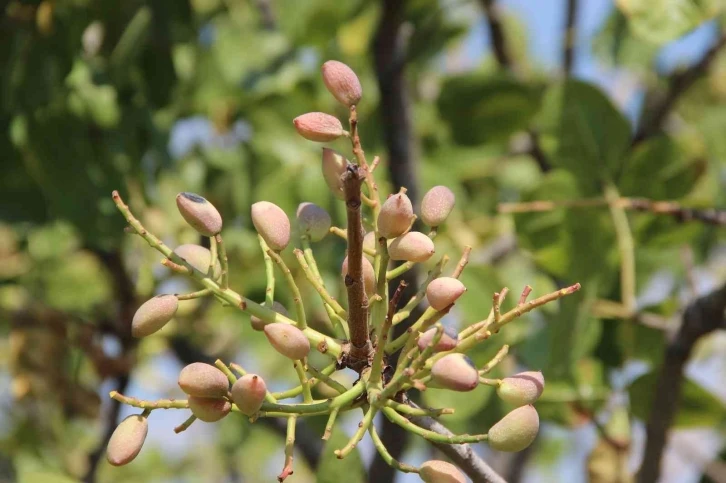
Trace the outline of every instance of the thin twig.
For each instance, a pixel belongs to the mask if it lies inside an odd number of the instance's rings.
[[[577,38],[577,20],[579,0],[567,0],[566,16],[566,20],[563,39],[563,70],[565,75],[569,75],[571,73],[574,61],[574,49]]]
[[[480,0],[481,4],[486,16],[493,51],[498,64],[503,70],[511,70],[515,67],[511,56],[508,42],[504,33],[504,29],[502,23],[499,10],[495,0]]]

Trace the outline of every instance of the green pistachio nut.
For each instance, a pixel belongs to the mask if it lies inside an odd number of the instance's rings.
[[[375,271],[370,261],[366,258],[362,258],[362,270],[366,294],[369,296],[375,293],[376,289],[376,280]],[[348,258],[346,255],[341,268],[341,274],[344,281],[346,276],[348,275]]]
[[[216,208],[204,198],[193,193],[185,192],[177,194],[176,203],[179,211],[186,222],[202,235],[210,237],[217,235],[221,232],[223,224],[222,217]]]
[[[451,190],[444,186],[435,186],[428,191],[424,196],[421,203],[421,219],[427,226],[436,227],[442,224],[450,214],[455,204],[455,196]]]
[[[189,396],[188,400],[189,406],[194,416],[198,419],[205,422],[217,422],[226,416],[231,411],[231,403],[227,400],[223,398],[213,398],[193,396]]]
[[[259,376],[255,374],[246,374],[236,381],[231,390],[231,396],[233,401],[241,412],[248,416],[252,416],[259,411],[264,401],[266,395],[267,389],[265,381]]]
[[[296,327],[283,323],[274,323],[265,325],[264,332],[274,349],[284,356],[294,360],[304,359],[310,351],[310,344],[304,333]]]
[[[174,316],[178,308],[178,300],[176,296],[171,294],[167,294],[154,297],[141,305],[134,315],[131,328],[132,336],[138,338],[145,337],[156,332],[165,326]]]
[[[426,291],[426,296],[430,306],[435,310],[440,311],[452,304],[467,290],[463,283],[457,279],[450,277],[440,277],[430,282]]]
[[[526,371],[504,378],[497,389],[498,396],[503,400],[511,404],[518,406],[528,405],[534,403],[541,395],[544,389],[544,377],[540,371]]]
[[[205,363],[198,362],[190,364],[183,368],[179,375],[178,384],[187,395],[208,398],[220,398],[226,396],[229,389],[229,382],[226,375],[216,367]]]
[[[284,250],[289,243],[290,239],[290,222],[284,211],[278,206],[270,202],[262,201],[253,204],[251,210],[251,218],[256,230],[262,237],[270,248],[277,251]]]
[[[184,260],[197,270],[204,274],[207,274],[209,270],[211,258],[211,252],[206,248],[199,245],[191,244],[185,244],[179,246],[174,249],[174,253]],[[219,260],[215,260],[212,276],[212,278],[216,280],[221,274],[221,266]]]
[[[429,460],[422,464],[420,468],[419,475],[425,483],[466,483],[466,479],[464,475],[457,467],[450,463],[439,460]]]
[[[381,208],[377,223],[378,231],[380,235],[388,239],[395,238],[403,234],[410,227],[413,216],[413,209],[411,201],[405,193],[399,193],[389,197],[383,204]]]
[[[344,199],[343,185],[341,177],[346,171],[349,161],[339,153],[329,148],[322,148],[322,172],[325,181],[332,193],[339,199]]]
[[[454,349],[458,343],[458,335],[451,327],[446,327],[438,343],[434,347],[434,352],[442,352]],[[437,331],[437,328],[431,328],[421,334],[417,342],[419,349],[423,351],[432,341]]]
[[[539,417],[535,408],[530,405],[524,405],[513,410],[506,415],[489,430],[488,435],[488,442],[491,447],[499,451],[512,452],[517,452],[526,448],[533,442],[537,435],[539,428]]]
[[[254,330],[259,331],[263,331],[266,322],[255,316],[253,314],[250,318],[251,325]],[[280,303],[274,300],[271,309],[287,318],[289,314],[286,308]],[[265,306],[264,302],[262,305]]]
[[[140,415],[131,415],[124,419],[113,432],[108,444],[106,456],[109,463],[114,466],[122,466],[127,464],[134,460],[141,450],[148,432],[148,422],[146,418]]]
[[[423,262],[429,259],[435,252],[435,247],[433,242],[429,237],[422,233],[418,232],[409,232],[394,239],[388,248],[390,258],[394,260],[416,262]]]
[[[456,391],[464,392],[473,390],[478,386],[479,380],[478,370],[470,359],[463,354],[456,353],[446,355],[434,363],[431,369],[432,380],[438,386]]]
[[[328,233],[331,226],[331,217],[324,209],[313,203],[307,202],[299,204],[296,214],[301,233],[308,236],[311,241],[316,242],[322,240]]]
[[[298,133],[303,137],[311,141],[320,142],[327,142],[335,140],[344,134],[342,125],[339,119],[331,115],[320,112],[311,112],[298,116],[293,120],[294,126]]]
[[[329,92],[341,103],[346,106],[350,107],[358,104],[362,96],[362,88],[359,80],[357,76],[349,66],[339,61],[331,60],[323,64],[321,70],[324,83]]]

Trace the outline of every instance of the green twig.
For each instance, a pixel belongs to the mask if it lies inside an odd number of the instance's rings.
[[[262,236],[258,234],[258,241],[262,250],[265,267],[266,280],[265,301],[265,305],[268,307],[272,307],[274,300],[275,285],[274,268],[272,259],[268,253],[269,248]]]
[[[395,410],[385,407],[381,410],[387,418],[392,422],[402,427],[407,431],[417,434],[430,441],[447,444],[457,444],[478,442],[487,440],[487,434],[471,435],[467,434],[448,436],[437,433],[420,427],[399,414]]]
[[[152,410],[157,409],[181,409],[188,408],[188,401],[186,400],[163,399],[155,401],[140,400],[140,399],[122,395],[116,391],[110,391],[109,396],[115,400],[133,407]]]
[[[225,244],[224,243],[221,234],[217,234],[215,237],[216,242],[218,246],[219,257],[222,271],[221,276],[221,289],[227,289],[229,285],[229,269],[228,258]]]
[[[375,447],[382,458],[388,465],[400,471],[410,473],[417,473],[419,472],[418,468],[400,462],[394,458],[388,451],[381,439],[373,423],[368,429]]]
[[[374,406],[370,406],[365,412],[365,414],[361,422],[359,423],[358,428],[347,444],[341,449],[335,450],[335,454],[338,459],[343,459],[354,449],[361,440],[370,426],[377,411]]]

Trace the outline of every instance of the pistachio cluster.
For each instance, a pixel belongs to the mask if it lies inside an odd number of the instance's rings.
[[[179,193],[176,202],[182,218],[200,234],[210,238],[210,249],[195,245],[182,245],[173,250],[144,228],[115,191],[112,198],[134,232],[166,257],[162,264],[199,282],[203,288],[191,294],[156,296],[142,305],[132,319],[132,335],[145,338],[157,332],[173,319],[181,301],[210,295],[250,315],[253,329],[263,331],[274,351],[292,360],[300,384],[284,392],[270,392],[262,376],[248,372],[235,363],[191,363],[179,373],[178,384],[189,398],[182,400],[143,401],[113,392],[111,397],[144,411],[121,422],[109,442],[107,455],[110,464],[121,465],[131,462],[141,450],[148,428],[147,417],[156,409],[189,409],[192,415],[175,430],[180,433],[197,420],[214,423],[237,411],[253,422],[262,417],[287,417],[288,428],[284,467],[279,477],[280,482],[292,473],[293,445],[297,418],[315,415],[329,416],[323,438],[327,440],[339,414],[360,408],[364,415],[357,431],[345,446],[335,452],[340,459],[349,454],[368,431],[383,459],[401,471],[418,473],[423,481],[434,483],[466,481],[461,471],[449,463],[432,459],[419,468],[394,460],[379,438],[372,421],[377,412],[411,432],[436,443],[457,444],[487,441],[494,450],[519,451],[533,443],[539,428],[539,417],[533,405],[543,392],[545,382],[541,372],[523,372],[500,380],[484,377],[508,354],[506,344],[484,367],[477,367],[465,354],[528,311],[579,290],[579,284],[527,301],[531,288],[526,286],[516,306],[506,313],[500,311],[508,289],[494,295],[490,315],[456,332],[439,321],[468,290],[459,278],[468,261],[470,247],[466,248],[451,276],[441,276],[449,257],[443,256],[432,267],[413,298],[402,304],[403,282],[389,294],[389,283],[418,263],[428,262],[436,253],[434,239],[456,204],[453,191],[443,186],[432,187],[422,198],[418,218],[430,228],[427,234],[412,229],[417,216],[404,188],[382,201],[374,173],[379,161],[368,164],[360,144],[356,106],[362,98],[362,87],[355,73],[346,65],[332,60],[322,65],[323,82],[334,98],[350,109],[349,131],[344,130],[339,118],[317,111],[296,117],[293,124],[300,135],[314,142],[328,142],[343,137],[350,138],[355,163],[329,148],[322,148],[322,174],[332,193],[346,204],[347,227],[333,227],[328,212],[313,203],[301,203],[295,214],[302,248],[293,250],[301,271],[321,298],[335,332],[323,334],[307,325],[303,298],[292,273],[280,254],[291,242],[291,223],[285,211],[266,200],[251,205],[251,217],[266,262],[267,286],[265,301],[255,302],[229,288],[227,258],[222,237],[223,220],[218,210],[203,197],[190,193]],[[456,391],[471,391],[481,385],[494,386],[499,397],[514,408],[484,434],[444,435],[412,423],[411,416],[439,417],[453,412],[454,408],[422,408],[410,402],[409,393],[435,387]],[[347,255],[342,262],[341,275],[347,294],[347,308],[332,296],[320,275],[311,245],[331,233],[347,241]],[[274,298],[276,264],[295,299],[293,315]],[[330,378],[333,372],[348,367],[362,376],[349,388]],[[325,382],[337,395],[323,399],[313,399],[311,388]],[[330,358],[330,366],[315,368],[307,357],[312,349]],[[402,336],[389,341],[393,326],[407,322],[411,328]],[[417,320],[408,321],[413,309],[424,302],[428,307]],[[364,234],[361,211],[366,210],[372,229]],[[303,402],[286,403],[281,401],[301,395]],[[389,267],[392,261],[403,262],[394,268]]]

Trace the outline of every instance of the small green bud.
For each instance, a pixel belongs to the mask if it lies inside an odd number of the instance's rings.
[[[231,390],[232,399],[242,413],[248,416],[252,416],[260,410],[265,398],[267,389],[266,384],[262,378],[255,374],[246,374],[236,381]]]
[[[331,225],[331,217],[324,209],[313,203],[307,202],[299,204],[296,215],[301,232],[309,237],[311,241],[316,242],[322,240],[327,234]]]
[[[189,407],[193,414],[198,419],[205,422],[215,422],[220,420],[226,416],[231,410],[231,403],[223,398],[213,398],[190,396],[188,400]]]
[[[146,418],[140,415],[131,415],[124,419],[117,427],[114,431],[109,441],[107,448],[107,459],[110,464],[114,466],[122,466],[127,464],[134,460],[141,450],[148,432],[148,422]]]
[[[182,216],[186,222],[201,234],[210,237],[214,236],[221,232],[223,224],[221,215],[215,207],[204,198],[193,193],[183,192],[177,195],[176,200],[177,206]]]
[[[211,252],[206,248],[199,245],[191,244],[185,244],[177,247],[173,252],[183,259],[193,267],[204,274],[207,274],[210,266],[211,256]],[[213,270],[213,279],[217,279],[221,274],[221,266],[219,260],[216,260]]]
[[[295,128],[300,135],[309,140],[317,142],[327,142],[332,141],[345,134],[341,123],[339,119],[331,115],[320,112],[311,112],[296,117],[293,121]]]
[[[457,279],[450,277],[440,277],[429,283],[426,292],[427,299],[431,307],[437,311],[441,311],[453,303],[467,290],[463,283]]]
[[[464,392],[473,390],[478,386],[479,380],[479,376],[478,371],[471,360],[463,354],[456,353],[446,355],[434,363],[431,369],[432,380],[439,386],[456,391]]]
[[[154,297],[141,305],[134,315],[131,328],[132,336],[138,338],[144,337],[153,334],[165,326],[175,314],[178,308],[178,298],[174,295],[166,294]]]
[[[494,449],[507,452],[517,452],[526,448],[533,442],[537,435],[539,428],[539,417],[535,408],[531,405],[527,405],[516,408],[506,415],[489,430],[488,435],[488,443]]]
[[[332,193],[339,199],[344,199],[343,183],[340,177],[346,172],[349,161],[339,153],[329,148],[322,148],[322,172],[325,181]]]
[[[528,371],[519,373],[503,379],[497,390],[499,397],[503,400],[511,404],[518,406],[528,405],[534,403],[541,395],[544,389],[544,377],[540,371]]]
[[[451,190],[444,186],[435,186],[428,191],[424,196],[421,203],[421,219],[427,226],[436,227],[442,224],[446,219],[452,210],[455,204],[455,196]]]
[[[421,465],[419,475],[425,483],[466,483],[466,479],[462,472],[454,465],[444,461],[438,460],[429,460]]]
[[[376,280],[375,271],[369,260],[364,257],[362,260],[362,270],[366,294],[370,296],[376,292]],[[341,274],[344,281],[346,276],[348,275],[348,258],[346,255],[341,268]]]
[[[252,204],[251,213],[252,221],[256,229],[271,249],[278,251],[284,250],[288,244],[290,239],[290,223],[288,218],[284,211],[278,206],[270,202],[263,201]]]
[[[229,387],[229,382],[224,373],[214,366],[206,363],[198,362],[190,364],[183,368],[179,375],[178,383],[182,390],[188,395],[206,398],[219,398],[223,397],[227,394]]]
[[[307,356],[310,350],[310,344],[304,333],[296,327],[283,323],[271,323],[264,326],[264,332],[274,349],[284,356],[294,360],[302,359]]]
[[[259,331],[263,331],[265,324],[261,319],[253,315],[250,318],[251,325],[254,330]],[[274,300],[271,309],[287,318],[289,314],[286,308],[280,303]],[[264,303],[261,305],[265,305]]]
[[[434,352],[442,352],[454,349],[458,344],[458,335],[451,327],[445,327],[442,335],[439,341],[434,348]],[[420,350],[424,350],[432,341],[436,333],[437,329],[436,328],[432,328],[420,335],[417,343]]]
[[[429,259],[435,253],[435,247],[433,242],[429,237],[422,233],[418,232],[409,232],[394,239],[388,248],[391,260],[399,260],[415,262],[423,262]]]
[[[335,98],[344,105],[348,107],[358,104],[362,96],[362,88],[359,80],[357,76],[350,67],[345,64],[338,61],[331,60],[324,63],[321,68],[323,80],[326,87]]]
[[[378,219],[378,231],[380,235],[386,238],[396,238],[405,232],[411,224],[413,216],[413,208],[410,200],[405,193],[399,193],[389,197],[382,205]]]

